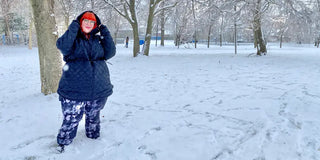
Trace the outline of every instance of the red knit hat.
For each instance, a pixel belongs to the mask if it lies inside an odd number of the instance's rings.
[[[96,19],[95,15],[91,12],[86,12],[86,14],[85,12],[80,20],[80,24],[82,25],[83,19],[87,19],[93,21],[95,21],[95,22],[93,29],[97,27],[97,23],[96,22],[97,22]]]

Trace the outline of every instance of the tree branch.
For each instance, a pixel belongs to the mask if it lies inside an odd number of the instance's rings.
[[[108,0],[104,0],[104,2],[110,6],[117,12],[122,16],[125,18],[127,18],[126,15],[121,12],[117,7],[112,4],[113,3]]]
[[[179,3],[177,2],[175,2],[175,4],[167,6],[162,7],[162,8],[158,9],[154,12],[154,16],[155,15],[159,14],[162,10],[166,10],[174,7]]]

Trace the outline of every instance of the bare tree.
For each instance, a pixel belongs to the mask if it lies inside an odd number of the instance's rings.
[[[208,17],[207,20],[208,20],[206,25],[208,25],[208,29],[207,44],[207,48],[211,47],[210,46],[211,37],[212,33],[212,30],[214,26],[214,23],[218,22],[217,21],[217,16],[215,15],[218,15],[216,11],[216,7],[214,5],[214,1],[210,0],[207,3],[207,7],[205,7],[205,11],[203,17]]]
[[[112,12],[111,13],[113,16],[113,22],[114,34],[114,38],[113,36],[115,45],[117,44],[117,39],[120,27],[121,22],[121,18],[120,16],[115,14]]]
[[[45,95],[53,93],[57,91],[59,79],[61,75],[62,60],[59,52],[56,47],[56,41],[58,37],[57,34],[55,18],[54,13],[54,0],[30,0],[33,12],[36,31],[37,33],[37,38],[39,54],[40,65],[41,83],[41,92],[45,94]]]
[[[195,7],[195,0],[192,0],[192,4],[191,2],[192,6],[192,12],[193,18],[194,28],[194,32],[193,36],[194,40],[195,48],[197,48],[197,40],[198,42],[197,37],[197,21]]]
[[[262,55],[262,54],[266,55],[267,51],[265,39],[264,40],[262,29],[261,21],[262,17],[262,13],[269,7],[269,2],[266,2],[263,4],[262,0],[254,0],[253,3],[253,14],[254,12],[253,25],[254,37],[257,49],[257,55]]]
[[[155,9],[161,1],[164,1],[162,0],[150,0],[149,3],[149,8],[147,26],[145,37],[145,41],[143,49],[143,51],[142,51],[144,55],[149,56],[149,51],[151,39],[152,30],[153,26],[153,21],[155,13]]]
[[[134,46],[133,47],[133,57],[135,57],[139,54],[140,50],[139,39],[138,22],[136,14],[136,0],[120,0],[120,2],[113,2],[109,0],[104,0],[105,3],[109,5],[117,12],[129,22],[132,27],[133,31]],[[118,8],[121,7],[122,7],[122,9]]]
[[[14,1],[12,0],[2,0],[0,1],[1,3],[1,10],[4,18],[5,26],[5,34],[7,41],[8,44],[11,44],[12,42],[12,36],[11,34],[9,20],[10,22],[11,16],[10,18],[11,7]]]
[[[32,39],[32,33],[34,24],[33,13],[32,15],[32,11],[31,9],[30,14],[29,26],[28,33],[29,41],[28,48],[31,49],[32,49],[32,41],[33,37]]]
[[[143,49],[143,54],[147,56],[149,56],[149,51],[150,47],[151,37],[153,25],[153,20],[155,15],[161,12],[161,10],[163,10],[174,7],[177,3],[176,1],[174,4],[170,4],[167,6],[159,7],[159,3],[163,3],[165,1],[163,0],[150,0],[149,3],[149,9],[148,16],[147,27],[145,37],[145,43]]]
[[[315,4],[314,7],[315,5],[314,10],[314,17],[316,25],[315,26],[315,45],[318,49],[319,48],[320,42],[320,20],[319,22],[320,14],[320,0],[317,0],[313,3]]]
[[[190,40],[191,36],[187,33],[192,32],[188,30],[190,28],[191,22],[189,17],[191,16],[190,3],[188,0],[184,0],[178,4],[175,9],[173,15],[174,30],[175,36],[175,45],[179,48],[181,43],[185,43]]]
[[[289,12],[288,11],[283,9],[283,6],[279,6],[275,7],[274,11],[279,14],[274,14],[274,12],[271,16],[270,14],[271,22],[272,29],[269,29],[272,30],[274,29],[276,31],[272,31],[274,32],[274,34],[278,35],[280,48],[282,48],[285,34],[288,30],[289,26],[288,25],[290,24],[288,24],[290,16]]]
[[[161,1],[163,2],[159,4],[159,7],[161,11],[160,12],[158,15],[158,21],[160,21],[160,31],[161,41],[160,45],[163,46],[164,46],[165,34],[165,27],[166,23],[170,17],[171,15],[172,17],[173,8],[176,6],[172,6],[172,8],[168,7],[169,8],[164,7],[168,5],[166,4],[173,4],[177,5],[178,4],[176,0],[163,0],[165,1]]]
[[[161,41],[160,45],[163,46],[164,46],[164,42],[165,30],[165,25],[166,19],[165,15],[165,11],[164,9],[161,11],[160,18],[161,16],[160,20],[160,24],[161,28],[160,26],[161,30],[160,28],[161,32]],[[165,3],[164,1],[161,5],[161,7],[164,7]]]
[[[235,15],[234,18],[234,42],[235,50],[235,54],[237,54],[237,19]],[[234,7],[234,11],[236,14],[237,9],[237,5],[235,3]]]
[[[286,34],[288,39],[291,41],[296,41],[297,43],[310,42],[316,37],[318,32],[316,28],[318,21],[316,17],[313,16],[316,9],[312,6],[316,7],[316,1],[310,0],[312,1],[303,1],[289,0],[285,1],[272,1],[273,4],[277,5],[276,11],[269,14],[276,17],[272,23],[273,27],[275,24],[279,29],[280,44],[284,36],[281,37],[281,34]],[[277,13],[280,13],[278,17],[277,18]]]
[[[58,0],[59,4],[60,4],[62,9],[61,9],[64,19],[65,30],[67,30],[67,29],[69,25],[69,20],[71,12],[73,8],[72,6],[74,5],[74,1],[70,0]]]
[[[104,23],[108,24],[108,28],[113,34],[113,38],[115,45],[117,44],[117,40],[120,28],[122,25],[124,20],[122,16],[114,9],[109,5],[105,5],[107,4],[102,0],[95,0],[93,6],[94,4],[94,10],[96,14],[98,14],[100,19],[102,23]]]

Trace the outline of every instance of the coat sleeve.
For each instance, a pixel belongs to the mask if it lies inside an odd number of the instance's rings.
[[[101,43],[103,47],[104,51],[104,58],[107,60],[111,58],[115,55],[116,51],[116,48],[113,40],[108,29],[105,25],[101,25],[99,29],[100,29],[101,35]]]
[[[73,45],[78,33],[80,26],[79,22],[75,20],[73,20],[73,21],[70,25],[67,31],[59,38],[58,39],[56,43],[57,48],[62,52],[62,54],[66,56],[67,55],[71,54],[73,50]]]

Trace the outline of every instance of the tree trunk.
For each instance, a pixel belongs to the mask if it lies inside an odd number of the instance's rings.
[[[282,48],[283,35],[282,33],[280,36],[280,48]]]
[[[12,44],[12,40],[11,36],[12,38],[10,28],[8,15],[3,16],[5,17],[5,31],[6,43],[10,45]]]
[[[178,44],[177,41],[178,43],[177,39],[178,31],[176,21],[175,23],[175,28],[174,26],[175,30],[174,34],[175,40],[175,46],[179,45]]]
[[[197,31],[195,31],[194,36],[194,40],[195,48],[197,48]]]
[[[161,12],[161,23],[160,21],[161,25],[161,46],[164,46],[164,42],[165,30],[164,25],[165,27],[165,12],[163,9]],[[164,3],[165,2],[161,3],[164,4]]]
[[[237,27],[236,20],[236,16],[235,14],[234,20],[234,36],[235,50],[235,54],[237,54]],[[234,10],[236,14],[236,6],[235,4],[234,9]]]
[[[210,23],[208,34],[208,41],[207,48],[211,47],[210,46],[210,38],[211,34],[212,26]]]
[[[113,36],[115,47],[117,44],[117,36],[118,32],[114,32],[114,38]]]
[[[220,33],[219,36],[220,43],[220,47],[222,47],[222,33]]]
[[[56,41],[58,37],[57,35],[55,18],[54,15],[54,0],[30,0],[30,1],[32,7],[37,35],[38,48],[39,52],[40,67],[41,81],[41,92],[46,95],[57,92],[58,83],[61,76],[62,59],[60,54],[56,47]]]
[[[267,52],[265,41],[264,42],[261,26],[261,0],[258,0],[256,5],[254,17],[254,34],[256,38],[257,44],[257,55],[261,55],[264,54],[264,56]]]
[[[194,2],[195,4],[194,0],[192,0],[192,9],[194,21],[194,38],[195,48],[197,48],[197,28],[196,25],[197,23],[196,20],[197,22],[195,12],[195,7]]]
[[[133,37],[134,41],[133,50],[133,57],[136,57],[140,52],[139,36],[138,23],[136,15],[136,11],[135,8],[136,8],[135,4],[135,0],[130,0],[130,4],[129,8],[130,10],[132,22],[131,20],[129,21],[132,27],[133,31]],[[131,18],[127,17],[128,20]]]
[[[224,17],[223,16],[224,16],[222,12],[222,15],[221,23],[219,36],[220,42],[220,47],[222,47],[222,39],[223,37],[222,38],[223,27],[224,23],[223,25],[224,21]]]
[[[261,26],[257,26],[257,28],[255,30],[255,35],[257,43],[257,55],[261,55],[264,54],[264,56],[267,52],[266,46],[262,35]]]
[[[178,35],[176,36],[177,42],[178,49],[180,46],[180,37],[182,36]]]
[[[154,12],[155,9],[157,4],[156,5],[155,0],[150,0],[149,5],[149,13],[148,17],[146,33],[145,38],[145,42],[143,50],[143,54],[147,56],[149,56],[149,52],[151,40],[153,24]]]
[[[257,48],[258,44],[257,46],[257,35],[255,34],[255,30],[253,25],[253,29],[254,41],[254,48]]]
[[[33,19],[31,16],[30,20],[29,29],[29,43],[28,48],[31,49],[32,49],[32,33],[34,22],[33,23]]]
[[[131,26],[132,24],[133,32],[133,37],[134,41],[133,50],[133,57],[136,57],[140,52],[139,36],[138,28],[138,24],[136,23],[132,23]]]
[[[207,48],[211,47],[210,46],[210,41],[212,26],[213,26],[212,21],[211,15],[213,14],[209,13],[209,19],[208,17],[209,21],[209,25],[208,36],[207,42],[208,40],[207,44]],[[214,2],[210,1],[209,2],[209,6],[212,6],[212,3]]]

